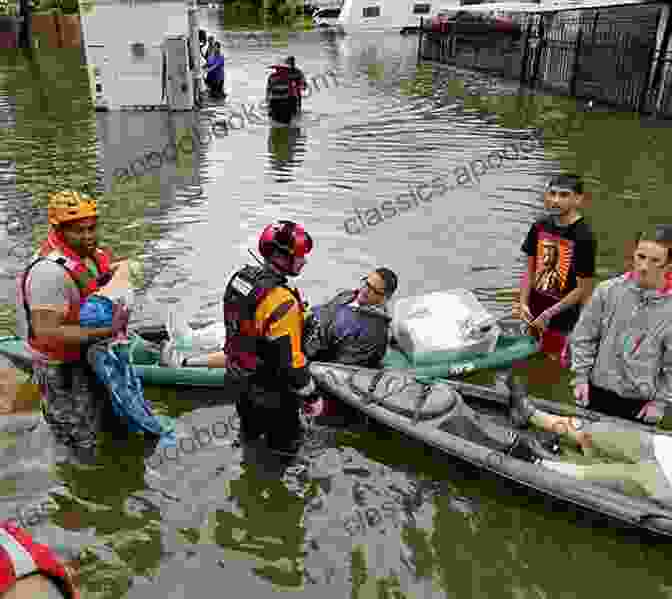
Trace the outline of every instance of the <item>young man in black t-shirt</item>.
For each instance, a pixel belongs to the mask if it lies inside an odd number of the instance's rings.
[[[591,229],[578,210],[584,199],[583,183],[578,176],[562,175],[552,179],[545,192],[544,204],[549,214],[533,224],[522,246],[522,250],[528,257],[527,264],[520,295],[520,318],[528,324],[530,333],[541,338],[541,351],[548,354],[561,354],[565,349],[567,338],[578,320],[581,306],[592,295],[596,256],[596,243]]]

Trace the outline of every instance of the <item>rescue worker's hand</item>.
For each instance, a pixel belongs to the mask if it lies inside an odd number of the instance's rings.
[[[305,415],[314,417],[316,416],[320,416],[324,410],[325,405],[323,400],[321,396],[314,396],[307,400],[303,402],[303,412]]]
[[[575,386],[574,391],[574,395],[576,404],[580,406],[586,408],[589,404],[589,383],[580,383]]]
[[[638,413],[636,418],[641,420],[647,424],[656,424],[663,418],[665,410],[663,405],[656,401],[653,400],[646,403]]]
[[[519,302],[515,301],[514,300],[512,307],[512,318],[516,319],[517,320],[521,320],[522,318],[521,304]]]
[[[112,333],[114,337],[121,333],[126,334],[130,318],[130,309],[124,302],[116,302],[113,307],[112,324]]]

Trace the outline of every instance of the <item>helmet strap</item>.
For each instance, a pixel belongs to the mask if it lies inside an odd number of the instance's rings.
[[[295,262],[294,257],[285,255],[277,252],[269,259],[271,266],[281,274],[287,276],[297,276],[297,273],[294,272],[294,268]],[[282,260],[285,264],[279,264],[278,259]]]

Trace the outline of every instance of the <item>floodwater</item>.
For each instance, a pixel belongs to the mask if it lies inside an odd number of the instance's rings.
[[[6,334],[14,329],[13,279],[46,229],[46,191],[65,186],[87,185],[101,194],[103,241],[121,255],[139,259],[145,267],[137,321],[163,323],[172,309],[205,323],[220,318],[222,290],[232,269],[250,260],[248,252],[264,224],[281,217],[303,222],[317,243],[299,283],[313,304],[354,283],[369,269],[386,265],[400,274],[399,297],[459,287],[470,288],[495,315],[506,318],[521,266],[519,246],[541,207],[541,189],[548,176],[561,170],[583,173],[594,196],[587,212],[598,239],[600,276],[623,269],[623,248],[636,230],[650,223],[672,222],[664,155],[672,137],[664,125],[600,108],[586,113],[573,99],[521,92],[516,85],[487,75],[416,62],[416,38],[394,34],[330,39],[312,32],[273,46],[223,36],[216,11],[202,11],[204,26],[225,42],[227,103],[204,108],[200,114],[134,113],[95,114],[87,103],[89,88],[76,51],[37,52],[32,60],[0,55],[0,205],[5,223],[0,229],[1,326]],[[261,452],[236,449],[234,409],[225,393],[146,389],[157,410],[179,417],[180,427],[196,427],[212,441],[162,460],[144,460],[142,442],[107,439],[97,460],[64,461],[38,422],[34,387],[20,383],[21,408],[32,410],[20,420],[2,416],[3,496],[0,517],[17,517],[69,559],[78,557],[85,598],[271,597],[278,589],[302,597],[440,597],[536,599],[594,596],[669,597],[672,591],[668,544],[637,535],[474,469],[384,429],[362,427],[313,438],[303,459],[286,469]],[[267,66],[292,53],[309,78],[333,72],[315,85],[297,127],[283,129],[252,117],[242,127],[231,112],[263,100]],[[568,379],[553,362],[534,360],[528,373],[533,394],[567,401]],[[415,192],[426,194],[437,177],[451,189],[392,217],[381,217],[383,203]],[[154,171],[142,166],[143,157],[175,144],[180,147],[175,160],[153,158]],[[482,172],[490,154],[509,148],[506,159]],[[222,135],[222,119],[229,121],[229,135]],[[492,383],[491,374],[473,378]]]

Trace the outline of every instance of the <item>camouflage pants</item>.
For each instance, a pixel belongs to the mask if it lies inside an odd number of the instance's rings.
[[[50,365],[36,363],[33,367],[33,382],[39,386],[41,398],[41,410],[54,435],[59,442],[72,447],[85,448],[95,447],[97,435],[101,430],[106,391],[98,382],[93,373],[85,362]]]

